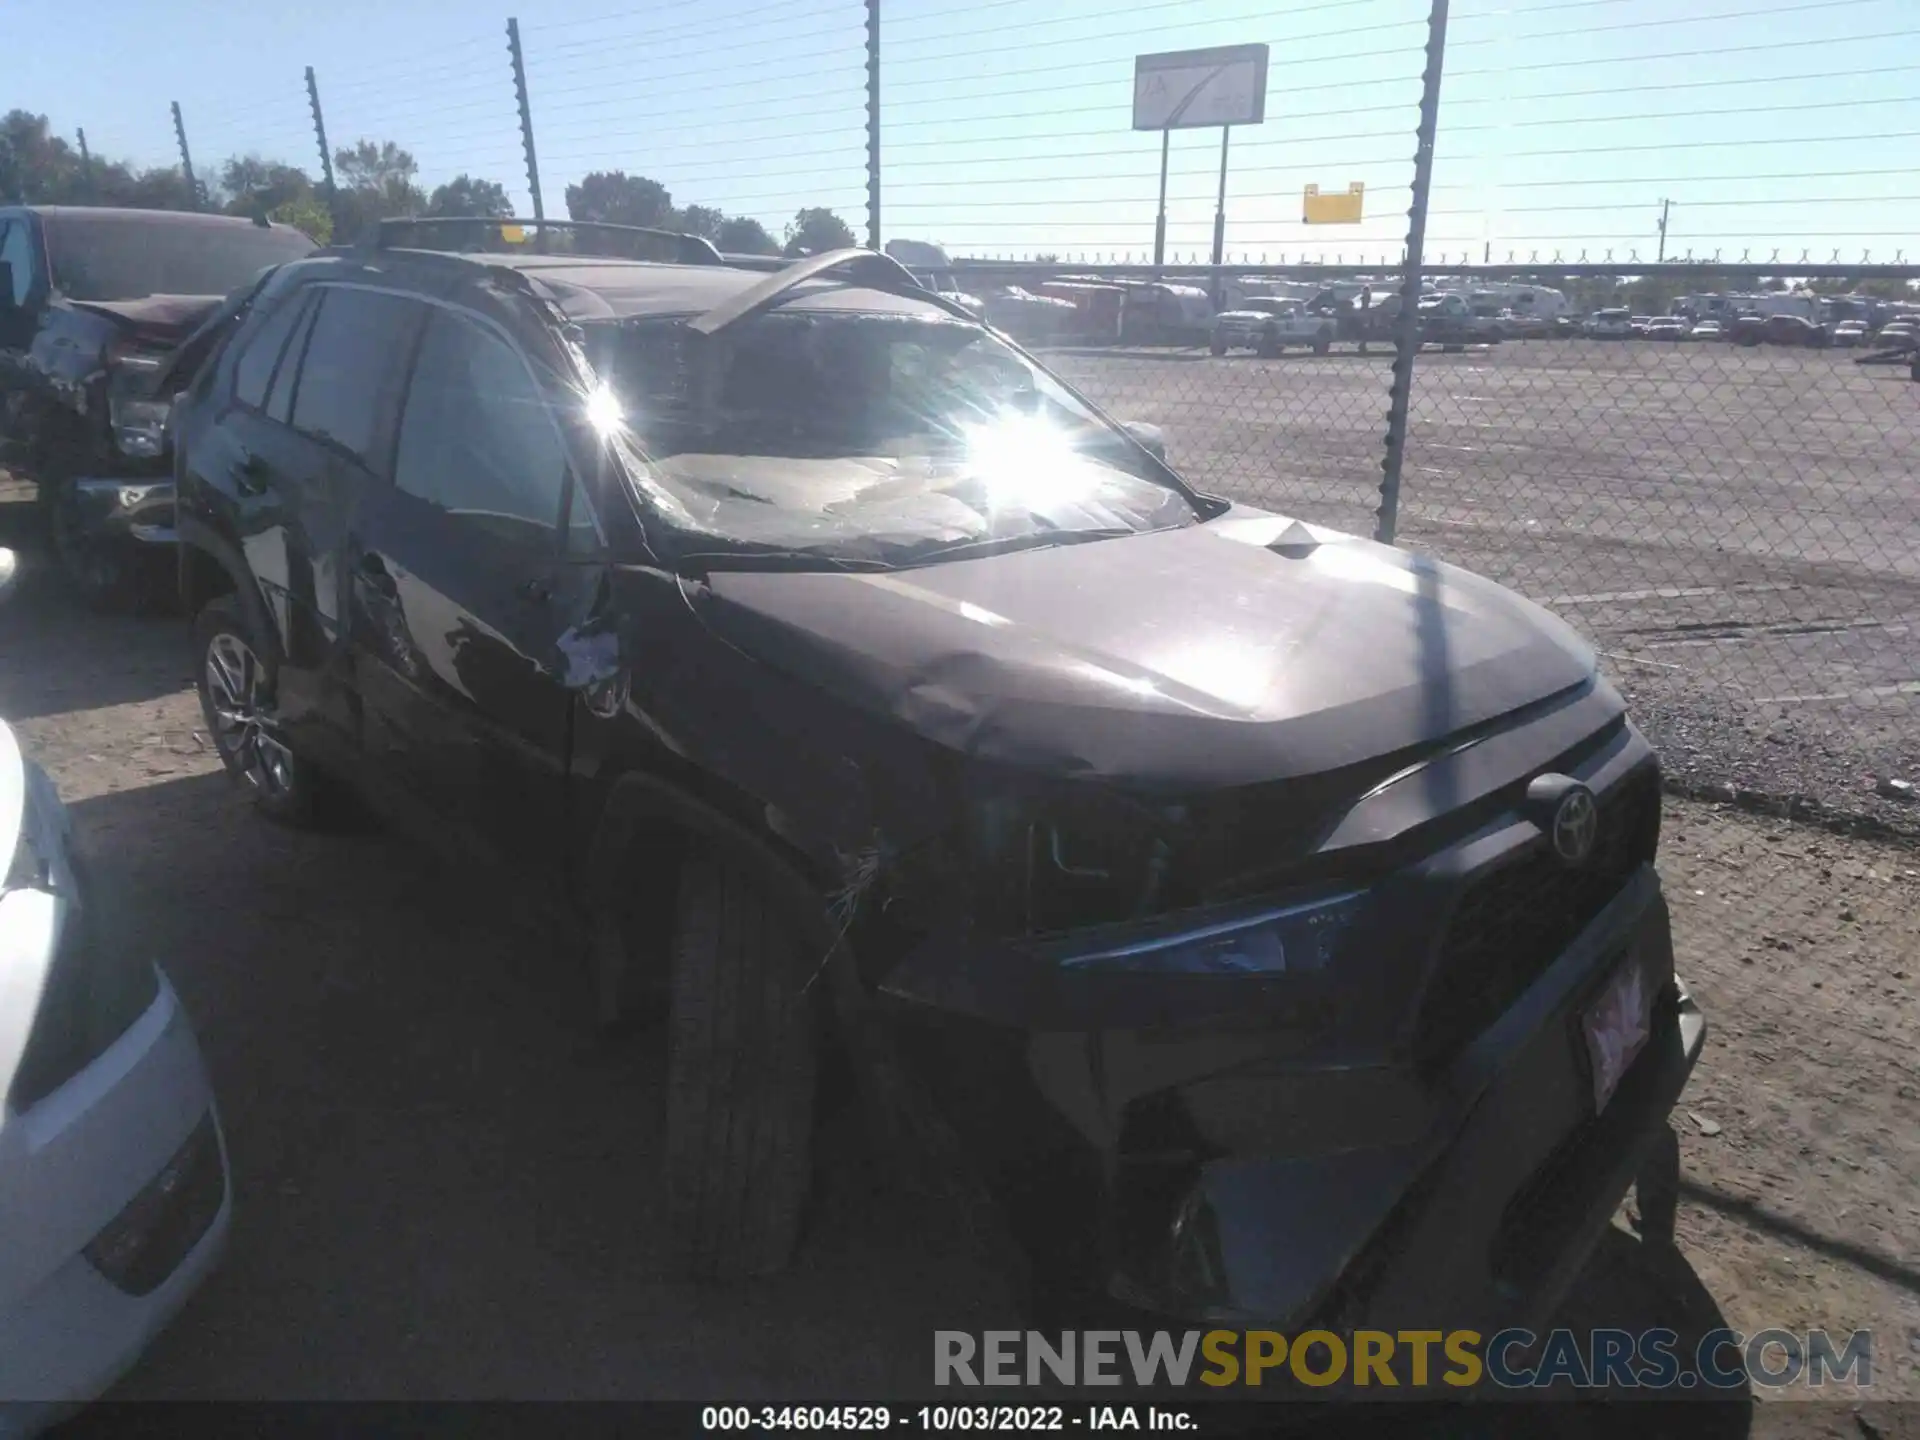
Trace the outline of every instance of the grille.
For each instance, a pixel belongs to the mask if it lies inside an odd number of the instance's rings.
[[[1598,832],[1593,856],[1579,868],[1565,866],[1548,850],[1544,837],[1514,860],[1474,880],[1458,899],[1414,1034],[1415,1061],[1427,1070],[1443,1066],[1509,1008],[1519,996],[1620,890],[1638,867],[1653,858],[1657,845],[1660,810],[1658,772],[1649,768],[1628,778],[1600,800]]]

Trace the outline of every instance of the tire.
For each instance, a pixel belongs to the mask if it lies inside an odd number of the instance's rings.
[[[1319,357],[1329,354],[1332,347],[1332,335],[1324,330],[1316,335],[1312,345],[1312,353]]]
[[[734,861],[695,853],[682,864],[673,944],[666,1138],[667,1245],[675,1268],[696,1278],[726,1281],[773,1274],[788,1265],[796,1246],[811,1187],[818,1035],[806,961],[794,923],[778,910],[758,879]]]
[[[336,782],[290,751],[273,733],[273,695],[279,655],[270,640],[254,636],[235,595],[216,596],[200,611],[193,624],[197,687],[208,732],[231,779],[249,788],[257,810],[277,822],[305,828],[319,826],[337,815],[346,797]]]
[[[1215,357],[1221,357],[1227,353],[1228,347],[1224,341],[1216,338],[1211,341],[1209,347],[1210,354]]]

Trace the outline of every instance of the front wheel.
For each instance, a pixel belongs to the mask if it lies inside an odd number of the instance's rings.
[[[278,727],[274,700],[277,669],[270,643],[252,634],[235,596],[222,594],[208,603],[194,620],[198,691],[207,728],[229,776],[249,789],[256,806],[270,818],[293,825],[311,826],[321,818],[329,782],[289,748]]]
[[[785,1267],[794,1252],[811,1187],[818,1021],[808,980],[812,967],[791,921],[752,872],[728,858],[695,854],[682,864],[672,957],[666,1152],[667,1239],[676,1267],[700,1279],[729,1280],[771,1274]]]
[[[1216,338],[1211,341],[1209,346],[1210,354],[1215,357],[1221,357],[1227,353],[1228,347],[1223,340]]]
[[[1329,354],[1332,347],[1332,337],[1329,332],[1323,331],[1316,336],[1312,346],[1312,352],[1319,357]]]

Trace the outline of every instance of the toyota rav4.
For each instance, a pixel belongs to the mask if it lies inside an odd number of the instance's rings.
[[[1668,1115],[1701,1046],[1704,1022],[1678,979],[1655,859],[1661,799],[1656,759],[1572,630],[1500,586],[1429,559],[1197,492],[1144,429],[1128,429],[884,256],[835,251],[766,274],[675,234],[628,236],[617,260],[537,243],[560,226],[501,226],[498,243],[440,253],[430,223],[389,223],[356,251],[282,266],[178,409],[179,529],[203,705],[224,761],[272,817],[319,817],[345,792],[459,857],[516,878],[550,903],[558,955],[580,954],[607,1021],[659,1004],[666,1017],[664,1188],[674,1251],[697,1274],[765,1272],[786,1262],[806,1211],[820,1057],[841,1053],[907,1154],[938,1158],[1036,1270],[1163,1316],[1486,1327],[1551,1306],[1637,1176],[1652,1235],[1675,1194]]]

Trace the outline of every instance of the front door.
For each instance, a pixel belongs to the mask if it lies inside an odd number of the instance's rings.
[[[351,518],[346,556],[356,686],[362,701],[362,746],[371,767],[403,782],[484,856],[512,868],[542,891],[556,895],[563,880],[570,705],[560,644],[576,601],[563,573],[562,527],[569,473],[566,448],[521,352],[499,333],[462,313],[436,308],[427,323],[399,424],[392,485],[364,490]]]

